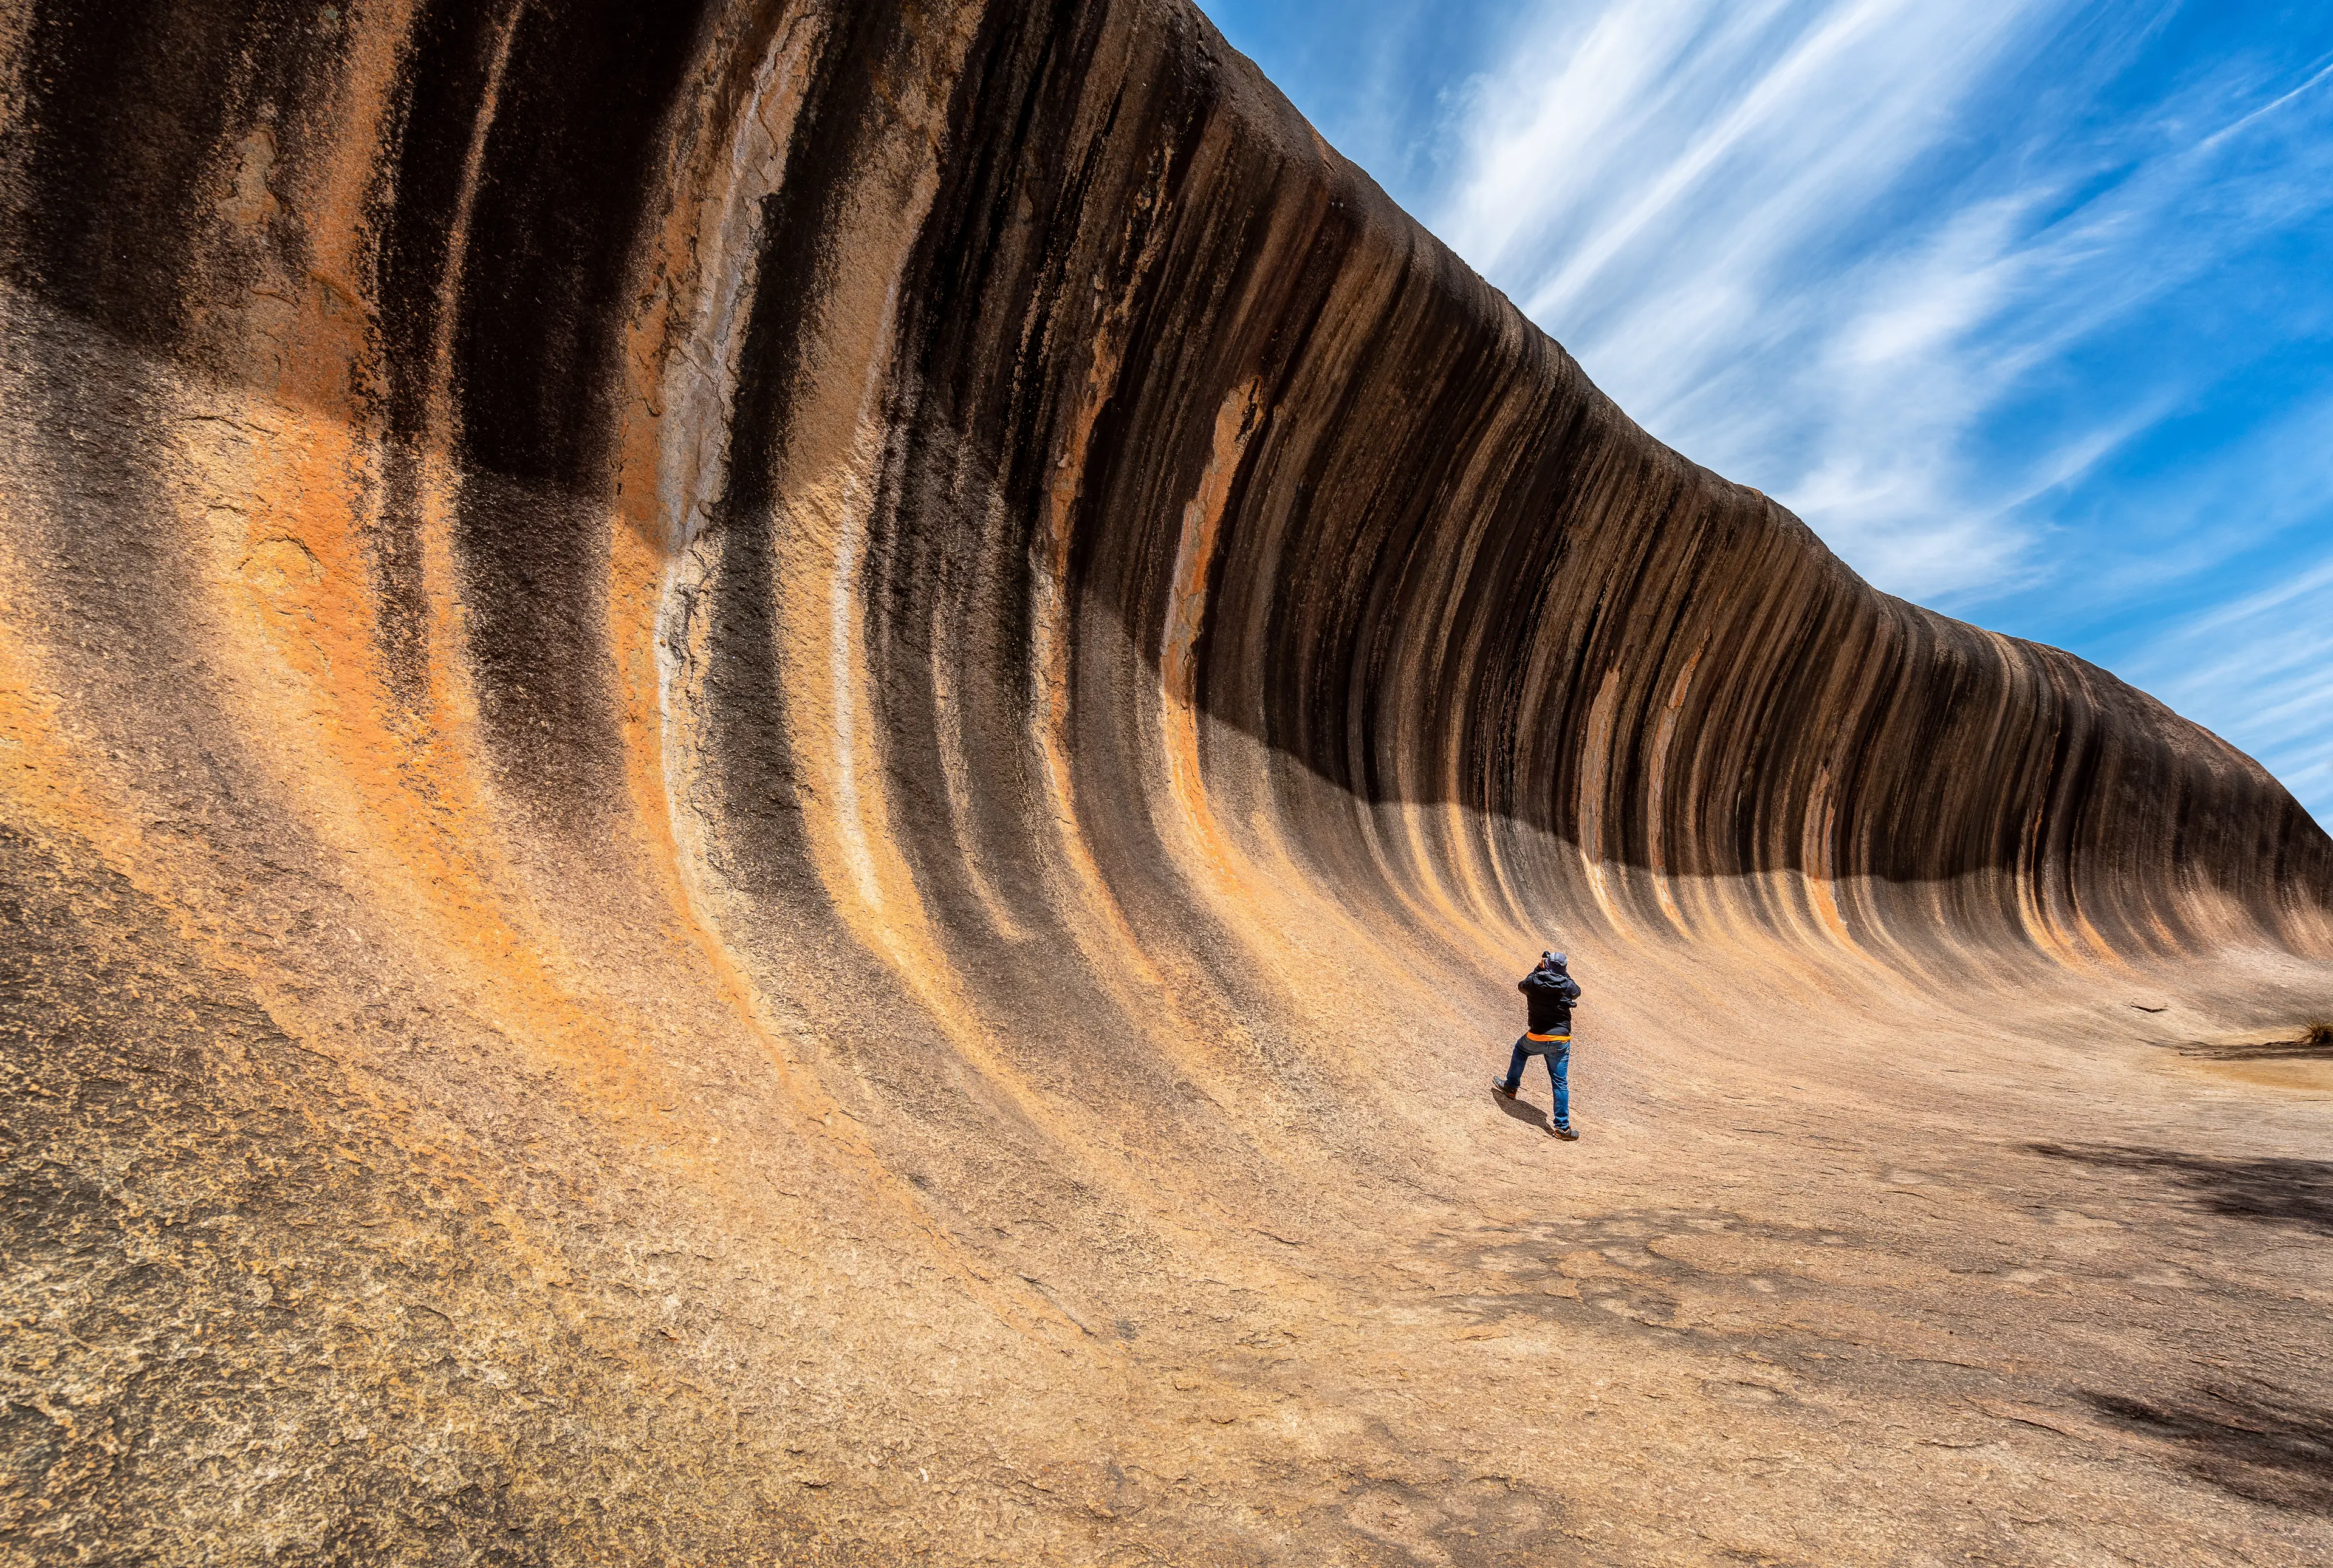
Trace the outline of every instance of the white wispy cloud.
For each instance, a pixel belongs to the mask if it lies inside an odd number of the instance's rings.
[[[2077,6],[1991,0],[1618,0],[1533,18],[1454,105],[1449,197],[1426,214],[1429,224],[1570,348],[1625,408],[1673,446],[1784,497],[1884,587],[1930,599],[1992,591],[2027,563],[2035,524],[2022,511],[2035,496],[2065,486],[2177,404],[2175,387],[2101,407],[2010,470],[1966,444],[2040,367],[2288,218],[2295,203],[2323,203],[2328,159],[2231,170],[2246,140],[2317,90],[2305,82],[2263,104],[2253,82],[2210,82],[2112,142],[1991,148],[1943,188],[1925,187],[1938,162],[1967,164],[1965,109],[2066,23]]]

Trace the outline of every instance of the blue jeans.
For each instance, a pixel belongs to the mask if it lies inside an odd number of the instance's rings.
[[[1552,1123],[1559,1127],[1568,1126],[1568,1067],[1571,1045],[1570,1041],[1550,1042],[1532,1041],[1527,1034],[1515,1043],[1505,1085],[1510,1095],[1519,1092],[1527,1057],[1534,1054],[1542,1055],[1546,1061],[1553,1092]]]

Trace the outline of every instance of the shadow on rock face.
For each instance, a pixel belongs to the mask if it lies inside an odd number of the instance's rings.
[[[1550,1126],[1548,1114],[1519,1097],[1512,1098],[1500,1094],[1494,1091],[1487,1091],[1493,1103],[1508,1117],[1544,1130]]]
[[[2210,1211],[2244,1219],[2298,1226],[2333,1236],[2333,1160],[2287,1159],[2223,1159],[2127,1147],[2032,1143],[2027,1148],[2046,1157],[2127,1171],[2155,1174],[2199,1196]]]
[[[2294,1039],[2220,1044],[2193,1043],[2178,1047],[2180,1055],[2214,1061],[2333,1061],[2333,1039],[2320,1040],[2306,1036]]]
[[[2184,1450],[2183,1466],[2191,1475],[2238,1496],[2285,1508],[2333,1516],[2333,1410],[2303,1402],[2287,1391],[2265,1389],[2254,1394],[2221,1388],[2200,1387],[2188,1395],[2159,1404],[2117,1395],[2088,1393],[2084,1396],[2095,1410],[2119,1428],[2146,1438],[2175,1443]]]

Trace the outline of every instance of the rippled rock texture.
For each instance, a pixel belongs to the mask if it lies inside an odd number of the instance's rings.
[[[2333,946],[2333,842],[2248,758],[2094,668],[1875,593],[1779,506],[1650,440],[1545,337],[1331,150],[1186,5],[13,0],[0,8],[0,736],[10,897],[7,1541],[17,1560],[192,1561],[1691,1561],[1694,1507],[1758,1545],[1752,1482],[1679,1503],[1573,1419],[1618,1364],[1785,1426],[1813,1395],[1692,1371],[1646,1336],[1760,1332],[1684,1297],[1597,1311],[1596,1278],[1775,1275],[1815,1289],[1945,1290],[1979,1264],[1799,1273],[1759,1228],[1814,1222],[1721,1196],[1772,1159],[1697,1143],[1711,1108],[1662,1096],[1775,1077],[1896,1148],[1952,1110],[1877,1078],[1957,1031],[2010,1064],[2160,1000],[2233,1027],[2319,994]],[[1563,1165],[1482,1099],[1512,1025],[1512,978],[1549,943],[1578,954],[1610,1071],[1581,1062],[1604,1144]],[[2319,1515],[2278,1454],[2178,1467],[2178,1439],[2093,1405],[2159,1448],[2161,1486],[2098,1503],[2142,1540],[2250,1540]],[[1844,1521],[1954,1506],[1912,1471],[1829,1514],[1829,1561],[1896,1559]],[[1453,1294],[1550,1313],[1525,1363],[1452,1361],[1514,1313],[1418,1305]],[[1671,1480],[1714,1426],[1631,1424]],[[1525,1369],[1553,1407],[1477,1398]],[[2032,1153],[2033,1181],[2108,1179]],[[1931,1218],[1873,1256],[1941,1247]],[[1568,1252],[1556,1222],[1619,1227]]]

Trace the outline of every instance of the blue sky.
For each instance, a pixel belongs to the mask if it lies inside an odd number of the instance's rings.
[[[2135,682],[2260,758],[2326,823],[2333,810],[2333,5],[1974,0],[1200,0],[1203,8],[1331,140],[1570,350],[1639,423],[1692,457],[1783,500],[1877,586],[2001,630],[2068,648]]]

